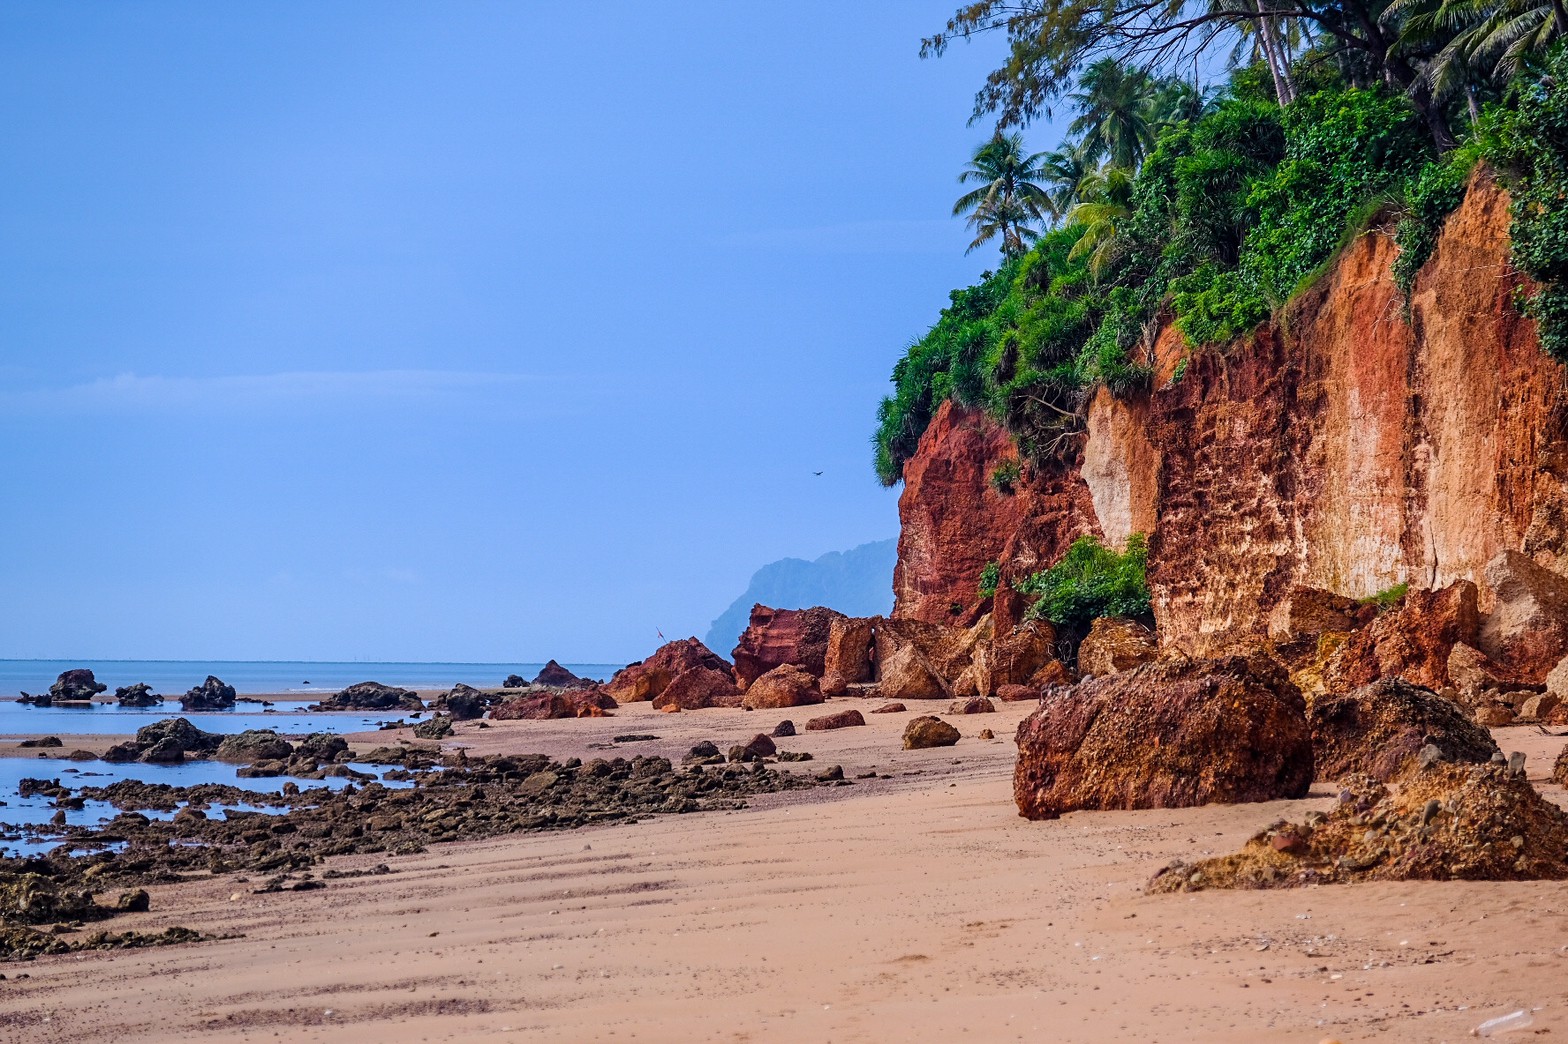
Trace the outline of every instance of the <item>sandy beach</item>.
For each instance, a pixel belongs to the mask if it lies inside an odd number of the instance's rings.
[[[321,891],[256,895],[237,877],[204,878],[152,888],[152,912],[121,917],[126,927],[156,930],[177,923],[235,937],[177,948],[51,957],[5,967],[0,989],[0,1038],[8,1041],[321,1040],[450,1041],[474,1039],[712,1041],[1057,1040],[1062,1041],[1458,1041],[1488,1017],[1535,1006],[1533,1033],[1568,1027],[1563,977],[1568,950],[1568,883],[1407,883],[1146,897],[1142,884],[1169,859],[1230,851],[1270,821],[1327,805],[1331,791],[1320,784],[1306,801],[1134,812],[1080,813],[1040,824],[1018,819],[1011,797],[1012,727],[1031,704],[957,720],[966,737],[954,748],[901,752],[896,739],[909,713],[868,716],[868,727],[799,735],[779,745],[815,755],[801,770],[841,763],[849,776],[874,771],[891,778],[765,797],[743,811],[653,817],[638,823],[434,846],[424,854],[384,859],[391,874],[332,881]],[[786,714],[715,710],[668,716],[634,704],[611,718],[463,726],[454,739],[475,751],[599,755],[604,747],[677,755],[696,740],[740,741]],[[1525,750],[1538,781],[1564,741],[1530,728],[1497,729],[1503,750]],[[374,866],[378,857],[333,859],[338,869]],[[660,739],[614,744],[614,736],[641,733]]]

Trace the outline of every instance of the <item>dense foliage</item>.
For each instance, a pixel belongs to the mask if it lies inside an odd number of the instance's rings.
[[[1135,534],[1128,539],[1126,551],[1120,554],[1104,546],[1094,536],[1084,536],[1075,541],[1060,562],[1015,584],[1020,593],[1039,596],[1026,614],[1029,619],[1046,619],[1059,626],[1084,630],[1096,618],[1107,616],[1144,617],[1150,613],[1150,592],[1146,580],[1147,547],[1143,536]]]

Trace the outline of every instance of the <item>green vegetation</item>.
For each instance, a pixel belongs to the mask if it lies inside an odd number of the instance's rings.
[[[1358,600],[1359,605],[1376,605],[1380,611],[1385,611],[1399,604],[1409,592],[1409,582],[1401,582],[1367,597]]]
[[[1120,554],[1104,546],[1092,535],[1077,539],[1058,563],[1013,585],[1022,594],[1040,596],[1026,614],[1029,619],[1046,619],[1059,626],[1086,629],[1094,619],[1104,616],[1144,617],[1150,613],[1150,592],[1146,580],[1147,546],[1141,533],[1129,537],[1126,551]]]
[[[990,477],[990,485],[999,492],[1005,494],[1012,494],[1021,473],[1020,462],[1015,458],[1009,458],[996,466],[993,470]]]
[[[1000,583],[1000,567],[998,562],[994,561],[986,563],[979,576],[978,593],[981,598],[988,598],[994,596]]]
[[[973,250],[995,238],[1000,238],[1004,259],[1021,256],[1040,233],[1032,226],[1046,216],[1055,214],[1052,198],[1045,189],[1034,183],[1050,173],[1043,165],[1044,154],[1029,155],[1024,151],[1022,134],[1003,135],[999,133],[974,151],[969,166],[959,176],[960,183],[980,183],[954,203],[953,215],[966,215],[976,235],[967,250]]]

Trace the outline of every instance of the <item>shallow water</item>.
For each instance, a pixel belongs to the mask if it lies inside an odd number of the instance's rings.
[[[125,779],[187,787],[205,783],[227,784],[256,793],[278,794],[288,777],[238,778],[236,764],[213,761],[195,761],[166,766],[137,763],[75,762],[52,758],[0,758],[0,822],[16,827],[37,827],[49,824],[58,810],[51,799],[37,794],[23,799],[17,795],[23,778],[58,780],[63,787],[106,786]],[[60,844],[57,838],[42,837],[24,829],[7,831],[0,835],[0,855],[41,855]],[[105,801],[87,801],[83,810],[64,809],[67,825],[94,827],[111,820],[119,811]],[[297,780],[300,789],[325,788],[336,791],[357,780],[336,777],[323,780]],[[249,805],[212,806],[207,813],[214,817],[224,810],[275,812],[281,809]],[[354,763],[349,768],[379,777],[394,766],[376,766]],[[170,819],[175,813],[141,809],[140,813],[154,819]],[[388,789],[411,788],[411,782],[380,779]]]
[[[272,729],[283,734],[305,734],[318,731],[341,733],[375,729],[382,723],[405,717],[409,712],[306,712],[301,704],[280,704],[270,712],[255,704],[240,704],[232,711],[182,712],[177,702],[154,708],[123,708],[116,704],[95,704],[90,707],[40,707],[0,699],[0,741],[43,735],[104,735],[133,734],[143,726],[172,717],[183,717],[206,732],[232,734],[251,729]]]

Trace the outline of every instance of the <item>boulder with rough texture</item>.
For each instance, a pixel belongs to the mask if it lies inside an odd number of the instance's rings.
[[[988,713],[996,713],[996,708],[990,699],[983,697],[973,697],[967,700],[955,702],[948,707],[948,714],[966,715]]]
[[[855,726],[863,726],[867,723],[860,711],[856,709],[847,709],[835,713],[810,719],[806,723],[804,728],[808,731],[826,731]]]
[[[878,687],[881,696],[897,700],[910,699],[916,700],[945,698],[948,694],[943,681],[926,658],[912,642],[900,646],[879,664],[881,675]]]
[[[234,687],[223,682],[215,676],[208,676],[201,685],[191,688],[180,700],[183,709],[193,711],[218,710],[232,708],[236,701],[236,691]]]
[[[1303,823],[1277,822],[1252,838],[1239,853],[1166,867],[1153,878],[1150,892],[1194,891],[1206,888],[1278,888],[1352,881],[1437,880],[1560,880],[1568,877],[1568,814],[1542,797],[1524,777],[1511,773],[1505,764],[1467,765],[1434,760],[1401,775],[1396,793],[1368,776],[1353,776],[1343,782],[1339,801],[1330,813],[1310,813]]]
[[[769,757],[777,753],[777,746],[769,735],[759,733],[754,736],[741,748],[756,757]]]
[[[1158,654],[1158,646],[1154,634],[1149,628],[1134,620],[1118,617],[1102,617],[1094,620],[1078,651],[1078,671],[1085,676],[1103,677],[1125,672],[1155,659]]]
[[[432,709],[446,715],[453,721],[460,721],[481,719],[488,708],[499,700],[479,690],[462,683],[457,683],[451,690],[436,699]]]
[[[907,711],[907,707],[903,703],[897,702],[890,702],[877,707],[871,710],[870,713],[902,713]]]
[[[1487,690],[1506,691],[1516,689],[1522,684],[1519,677],[1513,672],[1492,660],[1479,650],[1465,643],[1455,643],[1447,661],[1448,677],[1451,685],[1461,692],[1477,692]]]
[[[1512,708],[1506,704],[1498,702],[1487,702],[1476,707],[1473,712],[1475,724],[1489,728],[1501,727],[1513,724],[1516,716]]]
[[[1056,649],[1056,633],[1053,626],[1042,620],[1026,621],[1007,634],[994,634],[991,640],[978,643],[975,648],[973,662],[975,694],[982,697],[995,695],[1002,686],[1027,683],[1049,665],[1059,665]]]
[[[528,683],[524,678],[517,674],[513,673],[508,675],[502,682],[502,688],[510,689],[527,687]]]
[[[1271,640],[1281,646],[1309,642],[1314,643],[1324,633],[1347,632],[1359,625],[1358,613],[1360,608],[1355,600],[1325,590],[1304,585],[1295,585],[1270,613],[1268,619],[1268,633]]]
[[[145,683],[136,683],[129,686],[118,687],[115,692],[115,698],[119,705],[129,707],[147,707],[159,705],[164,702],[164,696],[151,692],[151,687]]]
[[[1552,782],[1560,786],[1568,786],[1568,746],[1565,746],[1559,753],[1554,762],[1551,778]]]
[[[501,703],[490,711],[490,717],[495,720],[545,720],[607,716],[618,704],[598,686],[582,689],[543,693],[537,696],[518,697]]]
[[[199,729],[187,719],[181,717],[161,720],[140,728],[135,735],[134,745],[144,751],[168,740],[185,753],[210,754],[218,750],[224,738],[221,734],[209,733]]]
[[[295,747],[272,730],[246,730],[238,734],[226,736],[218,746],[215,756],[218,760],[245,763],[266,760],[285,760],[294,753]]]
[[[1019,750],[1014,776],[1014,794],[1021,816],[1046,820],[1077,809],[1137,809],[1304,797],[1313,779],[1313,754],[1304,701],[1279,664],[1261,656],[1149,664],[1128,672],[1046,692],[1040,707],[1019,725],[1016,738]]]
[[[1308,710],[1318,777],[1333,780],[1358,772],[1383,781],[1394,779],[1406,761],[1416,755],[1429,744],[1448,760],[1458,762],[1487,762],[1499,749],[1486,729],[1472,722],[1458,704],[1429,690],[1394,679],[1383,679],[1343,695],[1321,697],[1313,701]]]
[[[823,676],[833,620],[843,618],[842,614],[821,606],[805,609],[775,609],[758,604],[753,607],[748,627],[741,635],[732,655],[736,679],[743,691],[774,668],[785,665],[797,666],[816,678]]]
[[[886,679],[889,662],[906,647],[912,647],[948,689],[972,666],[978,646],[994,637],[991,618],[987,615],[968,627],[895,618],[882,621],[876,629],[876,659],[880,676]]]
[[[683,671],[670,680],[653,699],[653,706],[658,709],[675,706],[683,710],[693,710],[714,707],[735,707],[740,705],[740,694],[726,663],[724,670],[699,665]]]
[[[545,687],[566,689],[579,687],[585,684],[586,680],[577,676],[553,659],[547,662],[531,684]]]
[[[319,762],[331,762],[337,760],[349,750],[347,741],[337,734],[323,732],[310,733],[295,745],[295,752],[298,757]]]
[[[345,711],[424,710],[424,704],[414,691],[385,685],[374,681],[353,684],[312,706],[311,710],[328,711]]]
[[[794,737],[797,733],[796,728],[792,720],[788,719],[784,719],[777,724],[772,731],[771,735],[777,738]]]
[[[902,739],[903,749],[910,750],[952,746],[960,739],[960,733],[956,728],[936,716],[924,715],[912,719],[906,726]]]
[[[748,710],[788,708],[823,703],[823,698],[815,677],[809,672],[791,664],[786,664],[775,667],[759,677],[747,688],[742,698],[742,706]]]
[[[1495,606],[1482,623],[1478,644],[1484,653],[1507,666],[1521,679],[1539,684],[1568,652],[1568,579],[1535,563],[1528,555],[1507,549],[1489,562],[1485,569],[1485,580],[1495,595]]]
[[[999,687],[995,697],[1005,702],[1024,702],[1038,699],[1042,689],[1031,685],[1010,685]]]
[[[830,620],[828,642],[824,657],[823,677],[838,676],[845,685],[870,681],[874,676],[875,633],[879,618],[859,618],[836,616]]]
[[[730,664],[714,653],[695,637],[668,642],[643,661],[629,665],[616,673],[604,688],[621,704],[657,699],[676,677],[689,670],[700,668],[728,675],[732,674]]]
[[[1516,711],[1518,719],[1534,721],[1541,721],[1547,719],[1551,714],[1561,704],[1561,700],[1550,692],[1528,696]]]
[[[1434,690],[1449,684],[1448,663],[1456,644],[1477,645],[1480,625],[1475,584],[1463,579],[1439,590],[1411,590],[1396,607],[1382,613],[1371,624],[1351,633],[1323,667],[1323,681],[1327,692],[1346,692],[1382,678],[1397,678]]]
[[[53,702],[90,700],[96,695],[107,690],[107,685],[97,681],[91,669],[72,669],[61,673],[49,689],[49,697]]]

